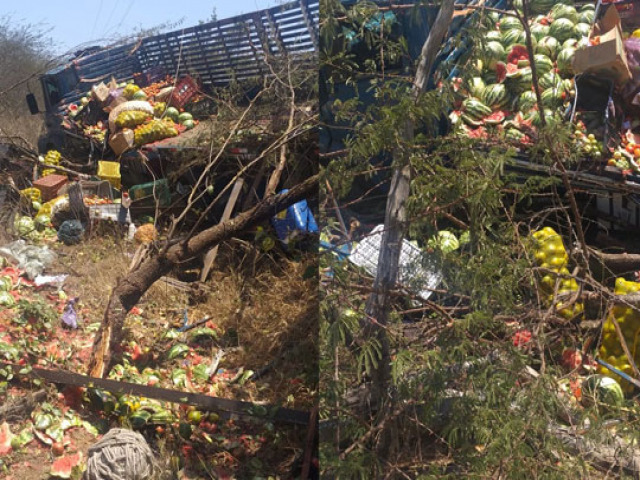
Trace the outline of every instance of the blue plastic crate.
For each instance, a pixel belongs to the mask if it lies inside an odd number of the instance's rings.
[[[306,200],[302,200],[279,213],[270,220],[280,241],[286,246],[292,238],[299,235],[310,234],[314,234],[318,233],[318,227],[312,212]],[[284,189],[279,193],[285,193],[289,190]]]

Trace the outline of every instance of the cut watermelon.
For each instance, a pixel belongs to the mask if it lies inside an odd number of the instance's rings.
[[[502,111],[497,111],[484,118],[484,123],[488,125],[496,125],[500,124],[505,120],[506,116],[504,112]]]
[[[0,427],[0,456],[8,455],[12,450],[11,442],[14,436],[10,430],[8,423],[4,422]]]
[[[499,83],[503,83],[506,78],[508,69],[508,67],[504,62],[500,61],[496,63],[496,82]]]
[[[77,454],[64,456],[60,457],[54,461],[51,467],[50,475],[59,478],[70,479],[73,473],[74,469],[79,466],[82,460],[82,453],[78,452]]]
[[[512,63],[508,63],[506,66],[506,77],[509,78],[516,78],[520,76],[521,72],[517,65],[516,65]]]
[[[519,45],[514,45],[511,49],[507,57],[507,63],[513,64],[517,64],[521,60],[525,59],[528,60],[529,58],[528,53],[526,47]]]

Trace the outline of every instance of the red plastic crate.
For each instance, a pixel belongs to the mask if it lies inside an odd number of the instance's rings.
[[[170,104],[177,108],[181,108],[198,92],[199,88],[197,82],[191,77],[187,75],[178,81],[173,91]]]
[[[46,202],[56,197],[59,190],[68,182],[68,177],[61,175],[51,174],[37,180],[33,183],[33,187],[37,188],[41,191],[42,197],[43,202]]]

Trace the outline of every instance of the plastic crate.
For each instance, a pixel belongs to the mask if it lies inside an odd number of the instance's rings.
[[[132,201],[138,201],[155,196],[159,201],[160,206],[169,206],[171,202],[171,195],[168,184],[167,179],[161,179],[156,181],[131,187],[128,192]]]
[[[68,181],[67,177],[62,175],[50,174],[37,180],[33,183],[33,187],[39,189],[42,195],[42,201],[46,202],[56,197],[58,192]]]
[[[431,258],[417,247],[405,239],[403,242],[399,262],[399,273],[398,278],[399,282],[417,293],[422,299],[427,300],[442,280],[442,274],[438,272],[435,263],[435,259]],[[383,233],[384,225],[378,225],[361,241],[357,245],[348,258],[350,262],[364,269],[371,276],[376,276],[378,260]]]
[[[179,80],[176,85],[171,96],[170,105],[178,108],[182,108],[198,92],[199,88],[197,82],[191,77],[187,75]]]
[[[132,222],[130,213],[128,209],[126,211],[126,216],[121,214],[121,210],[122,208],[120,203],[114,204],[95,205],[89,206],[89,216],[92,221],[97,221],[106,220],[128,224]]]
[[[98,161],[98,169],[97,176],[103,180],[107,181],[115,188],[119,190],[121,186],[120,164],[118,162]]]

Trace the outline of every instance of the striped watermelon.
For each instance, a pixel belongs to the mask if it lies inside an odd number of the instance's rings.
[[[503,33],[509,30],[516,29],[522,31],[524,30],[522,24],[516,17],[510,16],[504,16],[500,21],[499,29]]]
[[[565,5],[560,3],[555,5],[550,12],[550,17],[554,19],[554,21],[562,18],[567,19],[572,23],[577,23],[579,19],[579,15],[577,11],[574,7],[569,5]]]
[[[530,110],[536,105],[537,101],[535,93],[530,90],[521,93],[517,100],[517,109],[521,111],[521,112],[525,112]]]
[[[497,62],[502,60],[506,57],[506,53],[504,47],[499,42],[491,41],[486,43],[482,50],[481,59],[485,68],[490,69],[494,69]]]
[[[541,97],[542,103],[545,108],[557,108],[561,106],[563,101],[562,94],[564,92],[554,88],[550,88],[545,90],[541,93]]]
[[[573,74],[572,62],[575,54],[576,50],[575,48],[566,48],[561,51],[558,56],[557,60],[557,64],[558,72],[562,75],[568,76]]]
[[[546,122],[547,126],[552,125],[560,121],[560,117],[557,113],[550,109],[544,108],[544,115]],[[531,117],[531,122],[533,126],[538,127],[542,127],[541,121],[541,117],[540,113],[536,110]]]
[[[530,0],[529,5],[530,10],[534,15],[543,14],[547,14],[550,10],[557,2],[553,0]]]
[[[562,81],[561,77],[556,73],[552,71],[546,74],[539,78],[539,85],[541,89],[545,90],[550,88],[563,89]]]
[[[535,53],[543,54],[550,58],[551,60],[555,60],[560,49],[560,44],[558,40],[552,36],[546,36],[539,41],[535,49]]]
[[[484,90],[486,86],[484,81],[479,77],[474,77],[469,80],[468,91],[470,95],[477,98],[481,98]]]
[[[533,23],[535,24],[532,24],[530,29],[531,35],[539,41],[541,39],[549,34],[549,26],[538,23]]]
[[[575,24],[570,20],[566,18],[560,18],[553,21],[550,27],[549,36],[554,37],[560,43],[561,43],[572,37],[574,34],[574,30]]]
[[[514,29],[510,29],[502,33],[502,38],[501,42],[503,46],[507,48],[513,45],[518,43],[523,38],[524,32],[521,30]]]
[[[589,25],[593,24],[594,23],[595,15],[595,11],[593,10],[585,10],[580,12],[579,18],[579,22],[581,23],[585,23]]]
[[[509,100],[506,89],[504,84],[493,84],[486,87],[481,98],[485,105],[486,105],[494,110],[500,110],[507,104]]]
[[[511,92],[515,94],[519,94],[524,91],[531,89],[532,83],[532,72],[530,67],[520,68],[520,75],[517,77],[509,79],[508,86]]]
[[[553,69],[553,63],[551,59],[547,56],[542,54],[534,54],[534,60],[538,76],[544,75]]]
[[[577,48],[578,42],[579,41],[574,38],[573,38],[566,40],[562,45],[562,49],[571,48]]]
[[[500,32],[496,30],[492,30],[492,31],[487,32],[484,37],[487,42],[493,41],[502,42],[502,36]]]
[[[480,119],[492,113],[491,109],[479,100],[471,97],[469,97],[463,101],[463,108],[464,112],[470,116],[475,119]]]
[[[588,37],[591,29],[590,24],[584,23],[577,23],[574,28],[574,37],[577,38]]]

